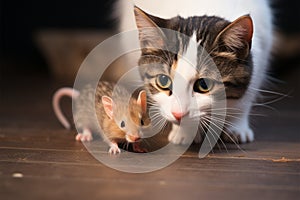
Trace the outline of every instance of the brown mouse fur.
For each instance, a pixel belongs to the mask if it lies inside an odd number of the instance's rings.
[[[92,133],[101,133],[105,141],[109,144],[110,148],[109,152],[113,154],[120,153],[117,143],[124,142],[135,143],[134,147],[134,151],[142,151],[137,144],[141,137],[141,126],[145,125],[144,121],[148,121],[142,118],[146,118],[147,104],[146,94],[144,90],[139,91],[138,98],[133,98],[124,87],[105,81],[100,81],[96,89],[96,94],[92,87],[88,85],[78,92],[72,88],[62,88],[55,93],[53,100],[53,104],[54,110],[59,120],[68,129],[70,126],[64,117],[59,107],[59,101],[62,96],[66,95],[71,96],[74,100],[74,118],[75,124],[79,133],[76,137],[76,140],[87,141],[92,140]],[[129,99],[129,103],[124,100]],[[92,98],[94,94],[96,98]],[[99,123],[101,130],[99,130]],[[93,99],[95,100],[93,105]]]

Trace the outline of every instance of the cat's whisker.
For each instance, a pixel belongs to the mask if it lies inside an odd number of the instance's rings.
[[[156,123],[161,121],[165,121],[165,119],[159,115],[155,115],[157,116],[151,118],[152,123]]]
[[[240,146],[232,137],[225,129],[224,127],[221,127],[216,124],[212,121],[210,120],[209,122],[211,123],[223,133],[235,144],[240,151],[244,152],[244,151]]]
[[[151,113],[152,112],[160,112],[160,108],[159,107],[155,107],[153,106],[151,107],[149,112]]]
[[[146,102],[150,105],[149,109],[152,110],[159,110],[160,109],[159,104],[158,106],[156,102],[150,102],[152,101],[148,102]]]
[[[246,115],[251,116],[258,116],[263,117],[267,115],[265,115],[254,113],[250,113]],[[243,113],[233,113],[231,114],[239,115],[239,116],[245,114]],[[235,117],[238,119],[239,119],[237,116]],[[229,116],[231,115],[226,115]],[[234,117],[233,115],[231,116]]]
[[[262,107],[273,111],[279,113],[279,111],[275,108],[271,106],[263,104],[264,103],[256,103],[252,105],[254,106],[252,107]],[[262,115],[256,114],[259,116],[264,116],[264,117],[267,115]]]
[[[277,102],[282,100],[282,99],[291,97],[292,92],[291,90],[288,94],[284,94],[282,93],[269,90],[259,89],[251,87],[249,87],[249,89],[255,91],[255,92],[259,92],[260,97],[263,102],[259,103],[253,103],[253,106],[257,106],[264,107],[271,110],[276,111],[278,111],[277,110],[270,106],[267,105],[269,105]],[[280,97],[274,99],[274,96],[266,96],[265,94],[275,95]],[[264,100],[272,98],[272,100],[266,101]]]
[[[149,116],[151,117],[152,116],[160,115],[160,110],[156,109],[158,110],[151,109],[149,112]]]
[[[216,130],[212,129],[213,131],[212,135],[213,133],[217,136],[217,140],[221,141],[221,142],[227,153],[228,153],[228,150],[226,145],[221,138],[220,135],[218,137],[218,133],[217,135]],[[221,149],[219,144],[218,141],[216,141],[218,146],[219,150]]]
[[[157,126],[162,120],[161,117],[156,117],[154,120],[153,118],[151,122],[153,127]]]
[[[162,131],[164,129],[165,125],[166,124],[162,122],[158,124],[154,126],[152,126],[156,128],[154,130],[157,132],[155,133]],[[151,130],[153,131],[153,129]],[[153,132],[151,133],[153,134]]]
[[[161,109],[159,103],[158,105],[155,101],[151,108],[155,109],[156,110],[160,110]]]
[[[208,113],[206,112],[201,112],[197,109],[192,110],[191,108],[190,112],[194,114],[190,117],[193,119],[196,119],[201,118],[201,117],[206,115]]]
[[[147,104],[151,106],[149,108],[153,109],[157,107],[158,107],[156,102],[153,102],[148,100],[147,103]]]
[[[266,93],[280,96],[287,97],[292,97],[290,96],[291,92],[288,93],[290,94],[285,94],[269,90],[259,89],[251,87],[249,87],[249,89],[263,93]]]
[[[165,129],[167,125],[166,121],[163,121],[161,124],[159,131],[160,129],[160,132]]]
[[[152,124],[153,122],[152,127],[153,127],[157,128],[158,126],[158,130],[162,130],[166,124],[167,120],[162,117],[159,115],[158,114],[155,118],[154,120],[153,118]]]
[[[237,116],[241,114],[238,114],[234,115],[230,114],[224,114],[226,115],[222,114],[213,113],[211,116],[220,116],[221,118],[221,116],[226,118],[227,117],[234,119],[240,119],[242,118]]]
[[[150,113],[150,117],[155,119],[157,117],[161,117],[160,113],[158,112],[153,112],[155,113]]]
[[[267,105],[275,103],[282,100],[283,99],[289,96],[281,96],[283,97],[276,98],[276,99],[261,103],[263,105]],[[254,103],[253,105],[260,105],[258,103]]]
[[[235,141],[225,130],[220,128],[221,127],[216,126],[218,129],[222,131],[222,133],[226,134],[229,139],[234,143],[239,150],[243,151],[240,147]],[[226,146],[221,137],[220,135],[219,139],[223,144],[227,152],[228,152],[227,146]],[[214,132],[216,131],[214,130],[213,130]]]
[[[208,114],[213,115],[224,116],[228,116],[229,113],[229,115],[231,114],[236,115],[234,114],[238,115],[243,113],[242,112],[238,113],[237,112],[233,112],[225,111],[228,109],[224,108],[226,109],[212,109],[202,110],[201,112],[202,116],[201,114],[200,117]]]
[[[236,108],[232,108],[228,107],[229,108],[225,108],[211,109],[210,111],[212,111],[211,113],[215,115],[219,115],[223,114],[228,116],[230,115],[234,116],[232,115],[241,115],[245,113],[240,109]],[[259,115],[254,113],[249,113],[249,115],[254,116],[261,116],[263,115]],[[220,113],[221,110],[224,110],[224,113]],[[240,111],[238,112],[232,112],[234,111]],[[209,113],[209,110],[207,111],[205,111]],[[219,111],[217,112],[214,111]]]
[[[225,126],[229,126],[234,127],[230,122],[226,121],[225,121],[222,119],[215,118],[206,116],[207,117],[204,117],[201,119],[207,122],[212,124],[219,129],[219,130],[224,131],[225,127]]]
[[[161,112],[156,111],[154,112],[149,113],[149,117],[152,119],[154,119],[162,117],[160,113]]]
[[[237,130],[237,128],[234,124],[230,122],[216,117],[211,116],[209,117],[204,117],[204,119],[217,121],[219,123],[223,123],[224,125],[229,126],[233,128],[236,128]]]
[[[233,111],[231,110],[236,111],[242,111],[242,110],[238,108],[225,107],[223,108],[212,108],[209,110],[216,111],[225,110],[227,113],[229,109],[230,110]]]
[[[158,130],[161,131],[165,126],[165,121],[160,121],[156,124],[152,126],[154,127]]]
[[[223,129],[223,130],[227,127],[225,126],[230,127],[237,129],[237,127],[232,123],[228,121],[223,121],[223,119],[213,118],[204,118],[204,120],[207,120],[211,122],[211,120],[216,121],[214,122],[221,123],[218,127]],[[222,124],[224,125],[221,125]]]
[[[218,143],[218,139],[219,141],[220,137],[218,137],[218,135],[214,129],[211,130],[213,131],[212,135],[220,151],[220,149],[221,149],[219,144]],[[200,122],[203,123],[207,129],[208,131],[209,129],[209,124],[208,126],[207,122],[203,121]],[[227,148],[224,142],[222,141],[221,141],[223,145],[227,152],[228,152]]]
[[[213,151],[214,146],[212,146],[212,144],[208,136],[207,139],[211,148],[212,153]],[[208,131],[209,127],[208,125],[205,125],[207,124],[203,122],[203,124]],[[205,132],[204,130],[204,134],[208,134]]]

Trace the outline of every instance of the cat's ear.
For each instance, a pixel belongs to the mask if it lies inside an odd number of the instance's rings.
[[[144,48],[153,48],[162,49],[164,46],[164,39],[165,35],[159,27],[162,27],[163,24],[166,24],[166,20],[157,17],[151,16],[153,15],[148,14],[136,6],[134,6],[134,11],[136,22],[137,27],[139,32],[139,37],[142,50]]]
[[[140,107],[141,106],[143,113],[146,113],[147,111],[147,97],[146,92],[147,91],[144,90],[140,91],[137,101],[137,103]]]
[[[113,119],[113,101],[110,97],[106,96],[102,96],[102,102],[105,113],[107,114],[110,119]]]
[[[246,58],[249,54],[251,47],[252,38],[253,34],[253,23],[251,18],[248,14],[237,19],[231,23],[220,32],[217,37],[215,41],[216,42],[220,45],[226,47],[225,50],[235,53],[236,53],[239,58]]]

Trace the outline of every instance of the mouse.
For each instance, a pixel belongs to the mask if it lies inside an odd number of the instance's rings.
[[[79,131],[75,138],[78,141],[91,141],[93,138],[93,133],[100,133],[105,142],[109,145],[109,154],[116,154],[121,153],[121,151],[117,144],[126,142],[132,144],[133,150],[135,152],[143,153],[148,151],[140,147],[141,137],[142,136],[141,127],[149,123],[147,115],[147,97],[145,89],[139,89],[137,97],[133,97],[127,90],[125,87],[111,82],[103,81],[99,81],[96,90],[89,85],[84,86],[80,91],[73,88],[64,87],[56,91],[52,101],[54,112],[61,124],[67,129],[71,128],[70,124],[63,114],[60,107],[60,99],[64,96],[72,97],[74,110],[73,117],[78,131]],[[96,98],[92,98],[94,94]],[[101,130],[98,130],[100,125]],[[129,102],[124,101],[127,99]],[[93,105],[93,99],[95,100]]]

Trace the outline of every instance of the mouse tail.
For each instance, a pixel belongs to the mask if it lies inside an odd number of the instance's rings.
[[[52,103],[55,114],[58,119],[61,123],[66,129],[70,129],[71,127],[70,123],[68,121],[64,115],[63,114],[60,107],[60,100],[63,96],[67,96],[72,98],[73,99],[77,98],[79,96],[80,92],[72,88],[62,88],[55,92],[55,93],[53,97]]]

